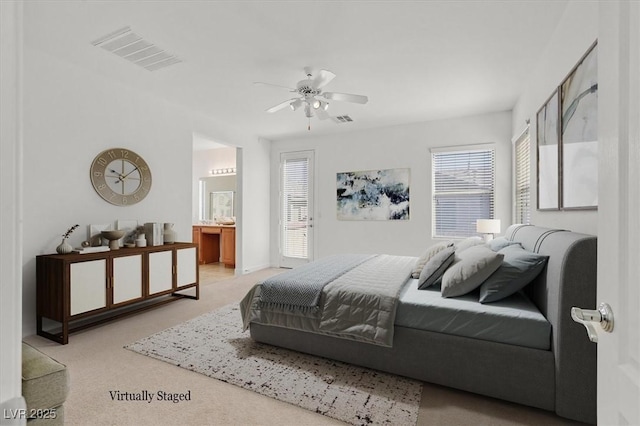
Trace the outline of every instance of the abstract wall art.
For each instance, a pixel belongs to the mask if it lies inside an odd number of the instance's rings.
[[[409,204],[410,168],[405,168],[394,169],[374,170],[337,173],[337,220],[409,220],[410,215]]]
[[[562,183],[562,208],[567,209],[596,209],[598,204],[598,127],[597,118],[598,112],[597,47],[594,43],[580,61],[563,82],[560,88],[561,96]]]
[[[597,111],[598,97],[597,68],[597,41],[588,50],[537,113],[537,210],[557,210],[598,209],[598,139]]]
[[[558,210],[560,205],[559,202],[559,144],[558,123],[559,99],[557,89],[537,113],[537,174],[538,178],[537,191],[537,206],[538,210]]]

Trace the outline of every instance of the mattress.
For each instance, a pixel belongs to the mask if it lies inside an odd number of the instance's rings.
[[[402,291],[397,311],[395,325],[410,328],[436,332],[465,337],[544,350],[550,350],[551,325],[528,298],[520,292],[498,302],[483,304],[478,302],[478,291],[456,298],[441,298],[439,286],[418,291],[418,279],[410,279]]]

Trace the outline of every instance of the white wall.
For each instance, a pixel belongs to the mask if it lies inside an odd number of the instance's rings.
[[[242,254],[242,264],[236,264],[236,270],[242,273],[252,272],[256,270],[265,268],[270,266],[269,248],[271,240],[270,235],[270,226],[272,222],[270,214],[270,141],[261,139],[254,143],[248,144],[239,151],[237,182],[239,195],[242,201],[237,207],[236,215],[237,219],[236,230],[241,236],[240,242],[237,239],[237,251]]]
[[[75,223],[82,225],[69,240],[75,247],[87,238],[86,227],[90,224],[112,223],[119,219],[175,223],[178,240],[191,241],[193,193],[194,182],[192,140],[194,132],[216,137],[216,125],[200,115],[158,98],[125,86],[26,46],[25,51],[25,116],[24,159],[26,167],[24,187],[23,335],[35,334],[35,255],[54,252],[63,232]],[[246,155],[245,166],[248,171],[245,180],[245,226],[239,229],[238,258],[251,270],[268,266],[269,248],[268,214],[264,215],[257,207],[268,206],[269,168],[268,142],[248,140],[237,134]],[[126,147],[143,156],[151,168],[153,183],[149,195],[140,203],[125,207],[112,206],[97,195],[89,181],[89,168],[92,160],[100,151],[111,147]],[[232,135],[223,135],[225,140],[232,140]]]
[[[526,119],[531,119],[531,145],[532,223],[537,225],[565,229],[597,235],[597,211],[565,211],[561,212],[537,211],[536,177],[536,113],[539,109],[597,38],[599,17],[598,2],[570,1],[543,55],[538,58],[531,58],[532,70],[525,87],[513,110],[513,119],[512,134],[517,137],[524,128]]]
[[[19,421],[8,421],[5,414],[26,408],[21,389],[21,346],[22,326],[21,322],[22,302],[22,193],[21,189],[22,171],[22,137],[21,133],[22,109],[21,101],[22,91],[22,3],[3,1],[0,5],[0,49],[2,53],[0,64],[0,91],[2,95],[0,99],[0,210],[0,233],[3,243],[0,249],[0,268],[2,272],[0,280],[0,407],[3,419],[2,424],[23,424],[25,420]]]
[[[271,168],[271,215],[278,218],[278,182],[279,158],[281,152],[306,150],[311,149],[315,151],[315,213],[314,217],[315,259],[343,252],[380,253],[418,256],[433,242],[431,236],[431,165],[430,148],[472,144],[495,143],[496,153],[496,180],[495,217],[502,220],[503,230],[509,225],[511,216],[511,112],[496,113],[332,135],[298,140],[272,141]],[[410,221],[338,221],[336,215],[336,176],[337,172],[410,167]],[[278,265],[278,221],[272,220],[271,262]]]
[[[24,257],[23,316],[24,334],[35,333],[35,255],[53,253],[61,240],[61,234],[73,224],[81,224],[69,239],[74,247],[87,239],[86,227],[90,224],[114,223],[118,219],[146,222],[174,222],[178,241],[191,241],[192,134],[191,121],[187,111],[170,103],[126,87],[29,47],[25,49],[24,138]],[[142,156],[150,166],[153,182],[148,196],[137,204],[123,207],[113,205],[100,198],[92,187],[89,177],[89,166],[98,153],[110,147],[125,147]]]

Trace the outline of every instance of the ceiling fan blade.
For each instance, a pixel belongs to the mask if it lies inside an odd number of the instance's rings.
[[[292,92],[293,92],[297,91],[293,88],[292,88],[285,86],[274,84],[262,82],[254,82],[252,83],[256,86],[269,86],[287,89],[288,90]]]
[[[323,87],[333,80],[337,76],[333,72],[326,70],[320,70],[317,74],[311,81],[314,88],[319,89]]]
[[[294,98],[289,100],[288,100],[278,104],[266,110],[266,112],[271,113],[278,111],[288,106],[292,103],[299,99],[300,98]]]
[[[322,93],[323,98],[339,101],[354,102],[352,103],[366,104],[368,101],[368,97],[363,95],[350,94],[342,93],[329,92]]]

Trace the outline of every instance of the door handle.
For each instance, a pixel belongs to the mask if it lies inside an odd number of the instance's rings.
[[[571,307],[571,316],[574,321],[582,325],[586,328],[590,341],[597,343],[598,341],[598,336],[595,328],[594,323],[599,323],[603,330],[607,332],[612,332],[614,327],[614,321],[613,312],[610,306],[606,303],[601,303],[597,310],[588,310],[575,307]]]

